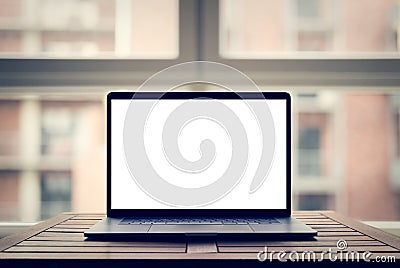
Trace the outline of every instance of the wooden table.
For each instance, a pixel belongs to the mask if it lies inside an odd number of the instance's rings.
[[[377,262],[376,257],[380,255],[380,260],[386,259],[386,262],[393,262],[391,255],[400,262],[400,238],[335,213],[330,211],[318,211],[308,212],[298,211],[292,215],[318,231],[318,235],[315,239],[306,241],[282,240],[278,241],[254,240],[222,240],[213,238],[154,241],[87,241],[83,235],[85,230],[103,218],[104,214],[86,214],[64,213],[25,230],[9,236],[0,240],[0,267],[5,267],[1,263],[10,265],[33,261],[33,259],[39,259],[42,266],[50,265],[55,263],[53,259],[57,259],[57,264],[84,263],[96,263],[97,267],[105,266],[110,267],[110,261],[117,261],[119,265],[127,264],[130,268],[132,263],[160,262],[176,265],[195,261],[206,264],[236,261],[233,263],[246,262],[267,265],[271,257],[273,262],[278,264],[285,259],[290,262],[289,255],[291,251],[297,251],[301,260],[303,252],[312,251],[316,252],[317,261],[323,259],[324,266],[330,263],[329,256],[321,253],[330,249],[339,251],[336,241],[343,240],[347,241],[347,248],[342,252],[357,251],[360,255],[366,251],[373,253],[369,256],[370,263]],[[269,254],[264,263],[257,260],[259,252],[264,252],[266,247]],[[277,253],[271,255],[272,251],[284,251],[288,254],[279,257]],[[295,260],[297,256],[293,253],[290,257]],[[307,262],[308,253],[304,256]],[[366,264],[361,258],[360,263]],[[350,261],[352,255],[348,255]],[[341,265],[346,264],[343,260]]]

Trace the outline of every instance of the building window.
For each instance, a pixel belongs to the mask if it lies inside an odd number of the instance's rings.
[[[149,0],[145,1],[135,0],[120,1],[112,0],[14,0],[0,0],[0,51],[17,55],[65,57],[126,56],[137,58],[152,58],[175,59],[179,54],[178,49],[178,0]]]
[[[297,20],[297,24],[292,25],[294,38],[292,46],[295,46],[295,49],[299,51],[329,51],[333,50],[334,27],[335,25],[334,1],[318,0],[297,0],[295,5]]]
[[[75,124],[73,114],[71,110],[64,108],[44,109],[42,116],[42,126],[41,130],[42,134],[41,136],[42,144],[41,154],[44,155],[70,156],[73,151],[73,136]]]
[[[312,19],[319,18],[320,16],[320,0],[297,0],[297,15],[299,18],[306,19]]]
[[[0,100],[0,112],[1,116],[0,131],[0,160],[6,160],[17,156],[19,152],[19,105],[19,101],[7,100]]]
[[[41,176],[41,218],[44,219],[54,216],[62,212],[71,211],[71,177],[69,172],[44,172]]]
[[[300,128],[299,131],[299,141],[298,139],[299,147],[298,161],[299,165],[299,176],[321,176],[321,167],[320,160],[321,156],[320,139],[321,133],[318,128]]]
[[[392,109],[391,108],[393,121],[393,130],[394,140],[396,144],[394,152],[395,161],[396,160],[400,159],[400,94],[393,94],[389,96]]]
[[[298,208],[301,210],[328,210],[333,208],[333,197],[332,195],[324,194],[300,194],[298,198]]]
[[[332,44],[330,40],[331,38],[331,34],[328,30],[328,32],[322,31],[299,31],[297,35],[297,49],[300,51],[326,51],[331,50],[331,48]]]
[[[391,49],[399,51],[400,49],[400,0],[396,0],[391,9],[390,24],[391,27],[389,31],[389,43],[388,48]]]
[[[10,171],[0,170],[0,186],[1,184],[0,191],[0,221],[15,221],[19,220],[19,203],[18,196],[19,180],[19,176],[18,172]]]
[[[400,109],[396,111],[395,118],[395,132],[397,144],[396,149],[396,155],[400,160]]]

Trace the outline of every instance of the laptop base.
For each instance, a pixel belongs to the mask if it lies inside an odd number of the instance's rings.
[[[131,237],[129,238],[146,237],[189,236],[201,236],[236,237],[242,235],[252,237],[250,236],[276,237],[280,238],[285,237],[296,237],[309,238],[315,236],[317,232],[301,222],[291,217],[281,218],[276,218],[281,224],[255,224],[239,225],[207,224],[166,224],[162,225],[148,224],[120,224],[123,218],[115,218],[107,217],[96,224],[84,233],[85,237],[93,239],[114,238],[120,238]]]

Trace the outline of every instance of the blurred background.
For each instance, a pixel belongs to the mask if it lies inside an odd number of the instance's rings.
[[[134,90],[150,75],[170,65],[190,60],[209,60],[226,63],[239,69],[254,79],[262,90],[289,90],[293,97],[293,208],[297,210],[333,210],[362,220],[400,220],[400,69],[399,63],[400,39],[400,0],[251,0],[189,1],[162,0],[0,0],[0,222],[33,222],[46,219],[63,211],[92,212],[105,212],[105,123],[104,98],[107,91],[122,89]],[[196,86],[191,90],[207,90],[207,86]]]

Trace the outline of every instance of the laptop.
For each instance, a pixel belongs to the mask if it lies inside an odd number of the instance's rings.
[[[269,237],[282,236],[307,238],[315,236],[317,232],[291,216],[291,94],[282,92],[111,92],[107,96],[107,217],[83,233],[86,237],[95,239],[161,236],[246,236]]]

